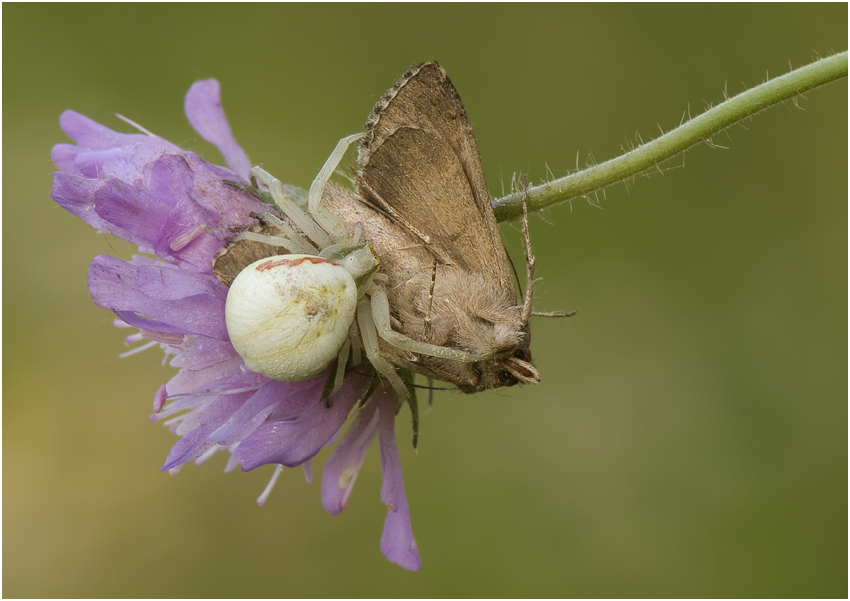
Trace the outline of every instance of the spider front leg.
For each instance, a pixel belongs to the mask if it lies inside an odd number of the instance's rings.
[[[375,286],[367,294],[371,295],[372,316],[374,324],[380,337],[396,347],[411,352],[466,363],[472,363],[488,359],[487,355],[479,355],[461,350],[443,347],[415,340],[393,330],[391,326],[388,298],[385,291],[379,286]]]
[[[338,166],[350,145],[364,137],[365,133],[360,132],[346,137],[340,140],[311,185],[308,197],[308,210],[319,225],[338,243],[348,242],[348,233],[343,222],[322,205],[323,192],[331,176]]]
[[[406,401],[410,397],[407,387],[396,371],[393,365],[381,356],[378,344],[378,332],[374,321],[372,317],[373,313],[372,304],[368,297],[364,296],[358,301],[357,314],[357,320],[364,348],[368,359],[380,375],[390,382],[402,401]]]
[[[251,175],[267,186],[271,195],[280,211],[287,217],[308,237],[321,249],[331,245],[334,241],[322,227],[312,217],[285,194],[282,182],[258,166],[251,169]],[[268,215],[269,220],[274,222],[279,229],[284,230],[288,227],[285,223],[281,222]],[[294,234],[290,227],[286,237]]]
[[[381,356],[378,344],[378,332],[372,317],[371,301],[367,296],[363,296],[358,303],[357,322],[367,357],[377,372],[389,382],[395,390],[402,404],[406,402],[410,405],[412,414],[413,444],[414,450],[418,444],[419,422],[419,413],[415,394],[412,395],[406,384],[395,370],[394,366]]]

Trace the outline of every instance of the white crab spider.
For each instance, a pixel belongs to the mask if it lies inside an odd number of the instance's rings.
[[[350,236],[343,222],[322,204],[322,196],[327,183],[349,146],[365,134],[356,134],[341,139],[310,187],[306,211],[287,196],[281,182],[259,167],[254,167],[250,173],[267,187],[277,207],[303,234],[299,234],[290,224],[267,212],[262,217],[279,231],[278,236],[245,232],[238,237],[284,247],[299,254],[283,255],[259,260],[243,270],[231,284],[226,303],[226,322],[231,341],[250,369],[273,379],[288,381],[304,380],[319,374],[337,357],[338,363],[330,398],[341,385],[350,356],[352,366],[360,362],[361,347],[378,373],[390,382],[403,401],[410,398],[407,387],[391,363],[379,354],[378,337],[403,350],[463,362],[477,362],[487,357],[417,341],[392,330],[387,295],[382,286],[385,277],[378,273],[380,262],[368,245],[359,244],[360,227]]]

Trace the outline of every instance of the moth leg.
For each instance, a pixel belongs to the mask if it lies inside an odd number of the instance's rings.
[[[532,310],[534,290],[534,275],[535,259],[531,247],[528,219],[527,202],[527,176],[525,176],[522,192],[523,219],[522,219],[525,242],[525,253],[527,264],[527,287],[525,301],[523,306],[522,323],[526,324],[531,316],[550,317],[570,317],[576,314],[578,311],[562,312],[536,312]]]
[[[313,218],[286,195],[282,182],[258,166],[256,166],[250,171],[253,176],[268,187],[270,193],[280,211],[285,215],[307,236],[321,249],[330,245],[334,242],[327,233]]]
[[[365,133],[358,133],[341,139],[312,183],[308,194],[308,210],[318,224],[332,237],[334,242],[339,243],[348,242],[348,233],[342,221],[322,205],[322,197],[326,185],[350,145],[364,137]],[[319,244],[324,247],[330,244]]]
[[[378,334],[385,340],[394,346],[403,350],[425,355],[467,363],[471,363],[487,359],[487,355],[478,355],[457,349],[452,349],[414,340],[391,329],[388,299],[383,289],[377,286],[368,293],[371,297],[372,312],[371,317]]]

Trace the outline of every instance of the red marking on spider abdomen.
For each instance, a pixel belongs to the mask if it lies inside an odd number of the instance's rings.
[[[314,256],[305,256],[292,259],[286,258],[272,259],[262,263],[256,267],[256,271],[266,271],[282,265],[291,267],[295,267],[306,261],[315,264],[321,264],[325,263],[333,265],[338,265],[330,260]]]

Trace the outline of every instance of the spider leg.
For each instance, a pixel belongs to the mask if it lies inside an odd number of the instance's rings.
[[[363,344],[367,357],[377,372],[389,382],[395,390],[401,403],[407,403],[411,406],[413,425],[413,445],[415,449],[418,443],[419,421],[418,407],[415,399],[405,383],[390,363],[380,355],[378,344],[378,332],[372,317],[372,311],[370,307],[370,300],[365,296],[358,302],[357,320]]]
[[[235,242],[245,239],[275,246],[281,246],[286,248],[290,253],[314,255],[318,253],[318,250],[310,244],[301,236],[296,233],[287,225],[281,232],[282,235],[276,236],[265,234],[261,234],[247,231],[241,233],[232,240]]]
[[[285,194],[282,183],[260,167],[255,167],[250,171],[257,179],[266,185],[280,211],[284,214],[307,236],[320,248],[332,245],[333,241],[326,231],[306,212]]]
[[[337,391],[342,387],[343,383],[351,347],[351,341],[349,336],[343,344],[338,356],[336,373],[334,379],[334,385],[330,394],[330,398],[333,398]]]
[[[372,318],[378,333],[382,338],[394,346],[403,350],[425,355],[467,363],[471,363],[487,359],[488,356],[475,354],[457,349],[443,347],[415,340],[395,331],[391,328],[388,299],[384,290],[377,286],[368,293],[371,297],[372,305]]]
[[[322,198],[325,187],[330,178],[342,159],[349,146],[363,137],[365,133],[359,133],[341,139],[312,183],[309,191],[308,202],[308,210],[318,224],[337,242],[348,242],[348,233],[343,222],[321,204]]]
[[[380,355],[378,344],[378,333],[374,322],[368,298],[364,297],[358,304],[357,313],[357,319],[365,352],[369,360],[381,376],[385,377],[397,392],[402,401],[406,401],[409,395],[406,385],[389,362]]]

